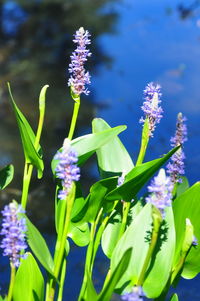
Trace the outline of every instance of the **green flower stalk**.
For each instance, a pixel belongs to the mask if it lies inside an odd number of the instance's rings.
[[[71,75],[68,81],[68,85],[71,87],[71,93],[72,97],[75,101],[73,114],[69,132],[68,137],[71,140],[73,137],[74,132],[78,115],[80,104],[80,95],[83,93],[88,95],[90,91],[86,87],[87,84],[90,84],[90,76],[89,72],[86,72],[84,66],[86,61],[88,56],[89,58],[91,55],[90,51],[85,47],[92,42],[90,40],[90,33],[82,27],[75,33],[73,42],[77,44],[77,47],[71,56],[71,62],[69,65],[69,72]]]

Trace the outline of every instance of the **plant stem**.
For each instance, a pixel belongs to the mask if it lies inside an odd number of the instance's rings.
[[[145,121],[143,128],[142,134],[141,143],[140,149],[138,157],[136,164],[136,166],[142,164],[143,161],[146,153],[147,145],[148,147],[149,137],[149,122],[148,117]]]
[[[78,96],[75,101],[74,106],[72,118],[69,132],[68,137],[69,140],[72,140],[74,133],[77,120],[80,104],[80,96]]]
[[[9,286],[8,295],[6,300],[9,301],[11,301],[12,300],[13,290],[15,278],[16,270],[14,265],[13,264],[13,263],[10,264],[11,268],[11,271],[10,282]]]
[[[85,292],[87,286],[88,272],[90,272],[91,261],[93,249],[94,242],[95,230],[96,226],[94,221],[91,225],[90,241],[87,250],[85,263],[84,274],[82,285],[79,296],[78,301],[81,301],[83,296],[84,296]]]
[[[65,279],[66,272],[66,268],[67,262],[65,257],[63,260],[63,261],[61,273],[60,282],[59,288],[57,301],[62,301],[63,299],[63,291]]]
[[[32,173],[33,169],[33,165],[26,161],[25,162],[23,180],[23,186],[22,191],[21,204],[24,209],[26,209],[27,202],[29,189]],[[38,125],[36,136],[35,138],[34,145],[35,149],[38,150],[40,138],[41,138],[41,135],[44,122],[45,108],[45,104],[43,100],[43,103],[42,108],[40,104],[39,109],[39,113],[40,111]]]
[[[95,256],[98,248],[95,243],[96,243],[95,235],[98,224],[101,217],[102,216],[103,208],[101,208],[94,222],[92,224],[91,222],[91,227],[90,240],[87,251],[85,264],[83,281],[79,296],[79,301],[84,296],[87,285],[87,281],[88,277],[92,277],[92,273]]]
[[[54,277],[55,278],[51,280],[49,290],[48,296],[47,300],[52,301],[53,301],[55,293],[56,285],[56,279],[58,279],[58,278],[63,260],[63,258],[65,250],[66,241],[69,230],[71,213],[74,201],[75,195],[75,184],[74,184],[71,191],[66,200],[67,204],[66,216],[64,226],[62,237],[60,243],[60,247],[56,258],[55,259]]]
[[[121,228],[120,226],[119,239],[120,239],[125,231],[127,222],[128,215],[131,204],[131,200],[130,202],[123,202],[123,214]]]
[[[27,202],[29,189],[31,177],[33,169],[33,165],[29,163],[25,162],[24,172],[23,181],[22,195],[21,200],[21,204],[24,209],[26,209]]]
[[[161,215],[155,207],[152,208],[153,211],[152,216],[153,220],[153,224],[152,235],[150,245],[144,262],[139,278],[137,284],[137,286],[142,286],[143,283],[145,278],[147,267],[148,269],[149,264],[155,248],[157,242],[158,236],[159,231],[162,219]]]

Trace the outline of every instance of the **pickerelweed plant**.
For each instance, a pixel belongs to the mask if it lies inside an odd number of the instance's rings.
[[[74,133],[81,101],[81,94],[89,94],[90,75],[85,69],[85,64],[91,54],[87,47],[91,43],[89,32],[81,27],[75,34],[73,42],[78,46],[71,56],[69,69],[70,77],[68,83],[74,103],[74,108],[69,133],[52,160],[52,170],[55,181],[55,225],[56,239],[54,252],[50,252],[42,235],[27,216],[26,210],[33,167],[38,171],[38,178],[42,178],[44,166],[40,141],[44,121],[46,92],[48,85],[42,88],[39,98],[39,120],[36,135],[25,117],[18,107],[13,98],[9,83],[8,86],[11,102],[21,136],[25,160],[21,201],[11,201],[2,211],[1,247],[4,255],[9,257],[11,272],[8,293],[0,297],[3,301],[40,301],[67,300],[64,293],[64,286],[68,284],[67,279],[74,274],[68,275],[67,266],[71,239],[78,247],[87,247],[82,283],[76,285],[80,287],[79,296],[73,299],[80,301],[110,301],[114,293],[121,295],[121,300],[136,301],[151,299],[158,301],[178,301],[177,293],[170,295],[170,288],[177,285],[180,277],[192,279],[200,272],[200,247],[198,243],[200,236],[200,182],[190,187],[184,173],[184,160],[183,145],[187,138],[186,119],[179,112],[177,120],[175,134],[171,140],[172,149],[154,161],[144,162],[149,143],[155,133],[156,127],[164,115],[161,105],[161,87],[154,83],[149,83],[144,90],[144,101],[142,108],[144,115],[139,121],[143,124],[140,149],[135,164],[117,135],[127,128],[123,125],[112,128],[103,119],[95,118],[92,122],[92,132],[86,135],[74,138]],[[92,185],[87,196],[84,196],[81,190],[81,167],[96,152],[100,180]],[[95,287],[93,274],[97,252],[101,248],[110,263],[102,287],[98,293]],[[12,180],[14,172],[13,166],[9,165],[0,170],[0,188],[4,189]],[[147,193],[141,198],[141,193],[147,186]]]

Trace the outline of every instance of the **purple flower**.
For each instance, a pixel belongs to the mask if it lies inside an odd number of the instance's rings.
[[[20,264],[20,259],[25,257],[26,256],[20,254],[21,252],[27,248],[27,244],[25,242],[25,234],[27,230],[26,225],[26,219],[19,215],[26,212],[22,209],[21,205],[19,205],[14,201],[8,205],[6,205],[2,211],[3,218],[2,225],[2,229],[0,233],[0,235],[4,236],[1,243],[0,248],[4,249],[3,254],[4,256],[8,256],[9,257],[12,264],[17,268]]]
[[[71,57],[71,62],[69,65],[69,73],[71,73],[72,74],[68,82],[68,86],[71,86],[72,89],[75,94],[79,95],[83,93],[87,95],[89,94],[89,90],[85,87],[86,84],[90,84],[90,77],[89,72],[86,72],[84,66],[85,62],[87,61],[87,57],[91,56],[90,50],[86,49],[86,45],[90,44],[91,42],[89,38],[90,36],[89,32],[82,27],[76,31],[74,40],[72,41],[77,44],[78,44],[77,48],[75,50],[70,57]]]
[[[69,139],[65,139],[64,142],[63,146],[62,151],[58,151],[56,155],[55,154],[55,159],[59,161],[56,167],[55,172],[56,170],[56,175],[61,181],[63,188],[63,190],[59,191],[58,198],[63,200],[66,199],[66,198],[70,191],[73,183],[74,181],[78,181],[80,178],[80,169],[81,168],[77,167],[77,163],[78,159],[76,151],[74,151],[70,145],[70,143]]]
[[[144,96],[145,100],[142,107],[141,107],[145,115],[145,118],[141,117],[140,122],[140,123],[144,123],[146,119],[147,118],[148,118],[149,124],[149,136],[153,137],[153,133],[155,129],[157,123],[159,123],[162,117],[163,110],[162,109],[159,105],[160,102],[161,104],[161,100],[160,98],[162,94],[161,95],[160,88],[161,88],[160,85],[152,83],[149,83],[146,87],[144,91]]]
[[[172,193],[173,187],[170,177],[167,177],[164,169],[160,169],[160,170],[157,176],[152,180],[151,184],[147,187],[149,192],[152,193],[147,197],[146,198],[146,202],[153,204],[156,207],[160,210],[163,217],[164,217],[164,211],[165,207],[171,206]]]
[[[118,180],[117,187],[121,186],[124,182],[125,178],[125,172],[123,171],[121,175],[121,176],[118,177]]]
[[[193,240],[192,245],[194,246],[198,246],[198,241],[196,237],[194,236],[193,235]]]
[[[179,182],[179,183],[183,182],[179,175],[183,175],[185,173],[184,168],[184,163],[185,155],[181,146],[171,158],[171,162],[168,163],[167,167],[167,171],[170,175],[171,179],[173,183]],[[172,148],[173,147],[177,147],[175,146],[182,145],[186,140],[187,142],[187,128],[185,123],[186,119],[186,118],[182,116],[182,113],[179,113],[177,117],[176,129],[175,136],[170,139]]]
[[[141,301],[144,299],[142,298],[144,295],[142,288],[139,286],[137,287],[133,287],[132,292],[128,293],[125,293],[125,294],[121,296],[121,299],[124,301]]]

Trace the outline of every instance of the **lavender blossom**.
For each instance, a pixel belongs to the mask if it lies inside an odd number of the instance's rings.
[[[168,163],[167,167],[167,171],[170,175],[171,179],[173,183],[179,182],[179,183],[183,182],[179,175],[183,175],[185,173],[184,168],[184,163],[185,155],[181,146],[171,158],[171,162]],[[172,148],[177,146],[180,145],[182,146],[185,141],[187,141],[187,128],[185,123],[186,119],[186,118],[182,116],[182,113],[179,113],[177,117],[176,129],[175,136],[170,139]]]
[[[160,170],[157,176],[152,180],[151,184],[147,187],[149,192],[152,193],[147,197],[146,198],[146,202],[153,204],[156,207],[160,210],[163,217],[164,217],[164,209],[169,206],[171,206],[172,193],[173,187],[170,177],[167,177],[164,169],[160,169]]]
[[[139,286],[137,287],[133,287],[132,292],[128,293],[125,293],[125,294],[121,296],[121,299],[124,301],[141,301],[144,299],[142,298],[144,295],[142,288]]]
[[[0,233],[0,235],[4,236],[1,243],[0,248],[4,249],[3,254],[4,256],[8,256],[9,257],[12,264],[17,268],[20,264],[20,259],[25,257],[26,256],[19,253],[27,248],[27,244],[25,242],[26,230],[27,232],[26,224],[26,220],[19,215],[26,212],[22,209],[21,205],[17,205],[17,203],[13,201],[13,202],[8,205],[6,205],[2,211],[3,219],[2,225],[2,229]]]
[[[162,94],[161,95],[160,88],[161,88],[160,85],[156,84],[155,84],[151,82],[146,87],[144,91],[144,96],[145,100],[142,107],[141,107],[145,115],[145,118],[141,117],[140,122],[140,123],[144,123],[147,117],[149,121],[149,136],[153,137],[153,133],[155,129],[157,123],[159,123],[162,117],[163,110],[162,109],[159,105],[160,102],[161,104],[161,100],[160,98]]]
[[[125,172],[123,171],[121,175],[121,176],[118,177],[118,180],[117,187],[121,186],[124,182],[125,178]]]
[[[194,235],[193,238],[192,245],[194,246],[198,246],[198,241],[196,237]]]
[[[86,45],[90,44],[91,42],[89,38],[90,36],[89,32],[82,27],[80,27],[76,32],[74,36],[75,37],[73,41],[74,43],[78,44],[77,48],[75,50],[70,57],[71,57],[71,62],[69,65],[69,73],[71,73],[72,74],[68,82],[68,86],[71,86],[72,89],[75,94],[79,95],[83,93],[87,95],[89,94],[89,90],[85,87],[86,84],[90,84],[90,77],[89,72],[86,72],[84,66],[85,62],[87,61],[87,57],[91,56],[90,50],[86,49]]]
[[[61,181],[63,188],[63,190],[59,191],[58,198],[63,200],[66,199],[66,198],[70,191],[73,183],[74,181],[78,181],[80,178],[80,169],[76,164],[78,160],[77,154],[76,151],[74,151],[70,145],[70,143],[69,139],[65,139],[64,142],[63,147],[61,152],[57,152],[56,156],[55,154],[55,159],[60,161],[59,162],[56,167],[55,172],[56,170],[56,175]]]

